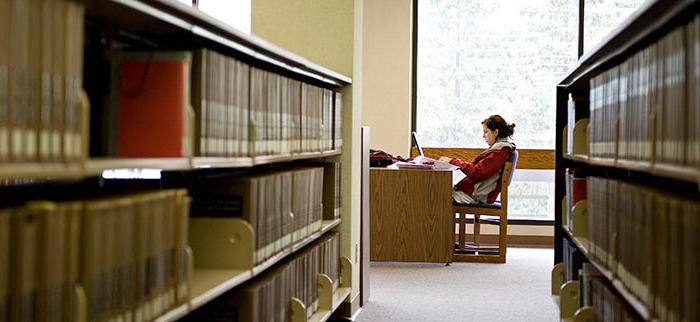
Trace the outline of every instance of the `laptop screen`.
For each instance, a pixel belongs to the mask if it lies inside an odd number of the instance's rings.
[[[415,145],[418,151],[418,153],[420,156],[424,156],[423,150],[421,146],[419,144],[417,138],[416,132],[414,130],[412,133],[412,138]]]

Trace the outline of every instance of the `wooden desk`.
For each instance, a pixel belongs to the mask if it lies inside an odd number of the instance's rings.
[[[452,172],[450,171],[371,168],[370,176],[370,260],[379,261],[424,262],[441,262],[448,263],[452,261],[454,237],[454,221],[452,211]]]

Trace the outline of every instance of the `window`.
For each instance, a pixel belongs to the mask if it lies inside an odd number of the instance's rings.
[[[554,221],[554,208],[555,204],[554,195],[554,170],[537,170],[521,169],[514,172],[512,181],[508,191],[509,199],[508,211],[510,219],[547,220]]]
[[[500,114],[517,125],[515,140],[521,148],[554,149],[555,85],[577,60],[578,14],[578,0],[534,0],[528,1],[506,0],[418,0],[416,129],[427,147],[483,147],[480,122],[491,114]],[[584,20],[584,49],[589,50],[636,9],[643,1],[586,0]]]
[[[427,147],[484,147],[485,143],[481,137],[481,121],[492,114],[500,114],[510,122],[516,123],[515,141],[519,148],[554,148],[555,107],[555,85],[577,58],[578,1],[533,0],[529,1],[503,0],[444,1],[437,0],[418,0],[417,63],[417,96],[416,129]]]
[[[251,0],[198,0],[198,8],[209,15],[245,33],[250,34],[251,32]]]
[[[417,0],[417,4],[416,113],[416,129],[426,147],[458,147],[479,148],[486,147],[481,135],[481,121],[492,114],[501,114],[506,120],[517,124],[514,140],[519,148],[554,149],[555,130],[555,86],[577,59],[579,2],[575,0],[534,0],[528,1],[506,0]],[[526,170],[520,169],[515,172],[509,191],[509,216],[514,219],[554,220],[554,170]],[[587,0],[584,18],[584,49],[589,50],[641,4],[642,0],[623,1]]]
[[[584,12],[584,53],[596,46],[600,41],[644,2],[644,0],[610,1],[609,0],[586,0]]]

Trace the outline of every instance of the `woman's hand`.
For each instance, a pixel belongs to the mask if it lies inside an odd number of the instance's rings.
[[[438,160],[442,162],[448,163],[453,159],[448,157],[442,156],[441,156]]]

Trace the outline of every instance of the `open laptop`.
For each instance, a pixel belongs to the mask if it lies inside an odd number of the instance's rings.
[[[417,135],[415,131],[412,131],[411,136],[412,134],[412,139],[418,151],[418,155],[420,156],[424,156],[423,150],[421,146],[419,144],[417,139]]]
[[[460,168],[451,164],[444,162],[425,157],[423,150],[418,141],[416,132],[412,131],[411,135],[414,143],[418,151],[418,156],[413,161],[430,161],[434,162],[434,169],[447,169],[452,170],[452,178],[453,176],[452,185],[454,186],[467,176],[462,172]]]

